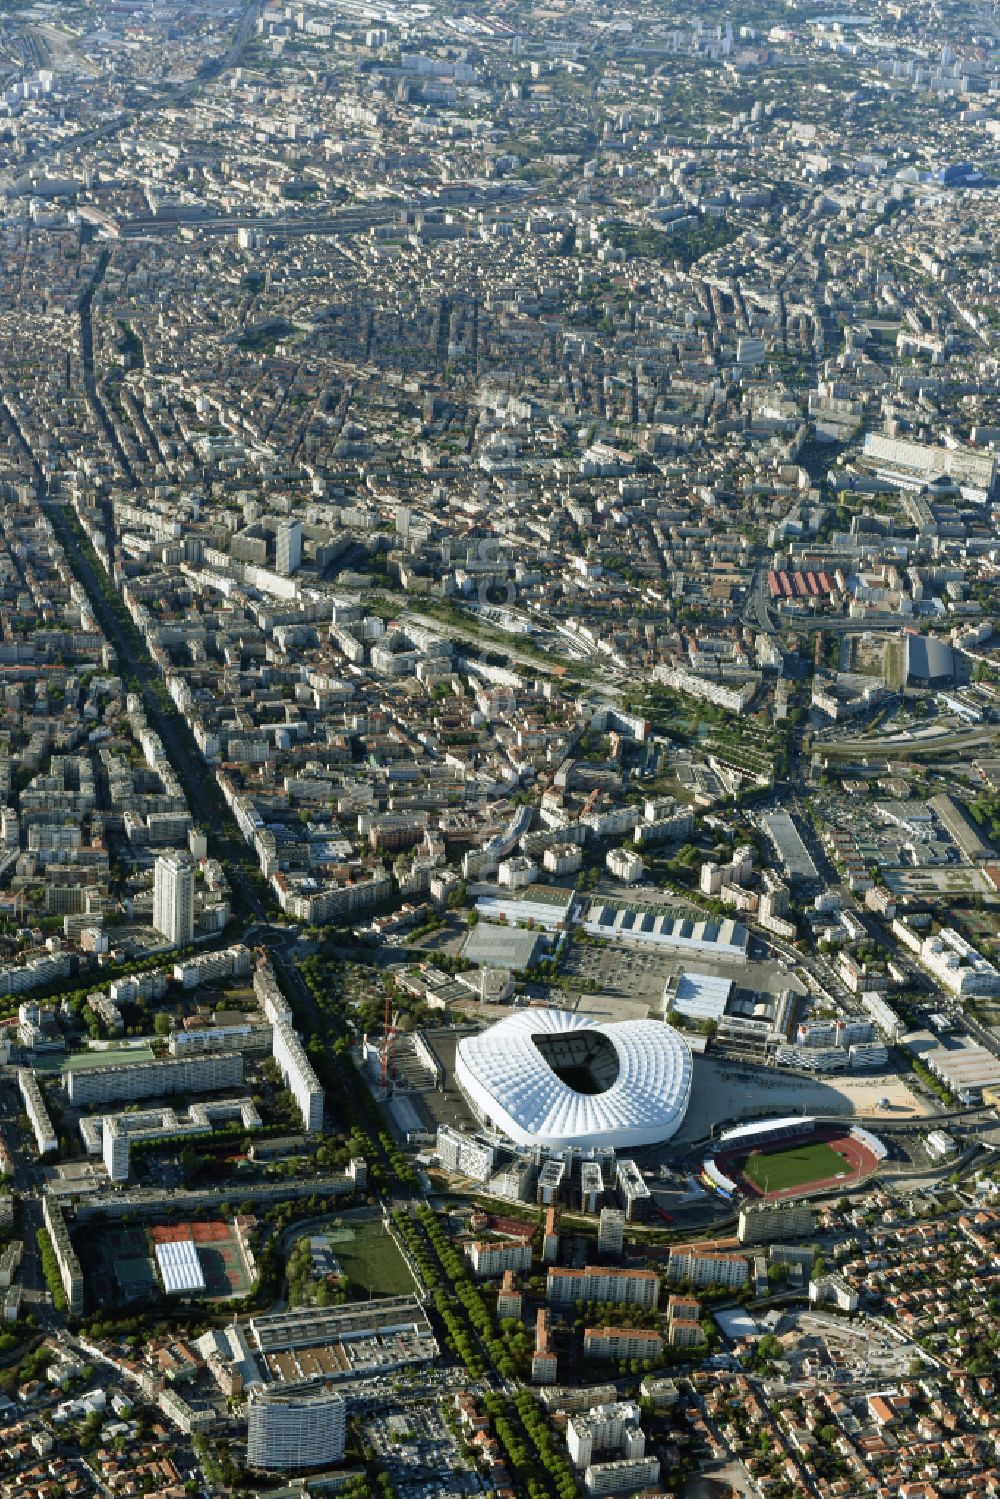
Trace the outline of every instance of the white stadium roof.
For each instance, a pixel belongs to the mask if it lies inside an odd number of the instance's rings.
[[[798,1130],[804,1132],[813,1128],[817,1122],[815,1116],[799,1115],[761,1119],[736,1126],[720,1133],[718,1140],[728,1146],[750,1140],[757,1136],[792,1134]]]
[[[542,1144],[556,1149],[571,1145],[639,1146],[667,1140],[680,1128],[689,1100],[693,1067],[690,1050],[678,1032],[660,1021],[640,1020],[601,1025],[564,1010],[522,1009],[478,1035],[461,1039],[456,1052],[456,1079],[479,1116],[520,1145]]]

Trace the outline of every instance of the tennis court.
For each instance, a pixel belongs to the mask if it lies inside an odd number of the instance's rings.
[[[163,1243],[190,1239],[194,1242],[206,1284],[207,1298],[220,1300],[244,1297],[250,1291],[250,1282],[233,1225],[220,1219],[154,1225],[149,1232],[154,1243]]]
[[[135,1227],[110,1228],[105,1235],[105,1241],[116,1256],[126,1256],[139,1254],[148,1255],[148,1248],[146,1236],[143,1230]]]
[[[323,1229],[322,1237],[326,1244],[331,1248],[351,1243],[356,1239],[357,1235],[354,1229],[347,1227],[335,1228]]]
[[[179,1242],[190,1238],[199,1246],[208,1244],[228,1242],[232,1235],[231,1227],[223,1220],[195,1220],[188,1222],[154,1225],[149,1232],[154,1243]]]
[[[103,1237],[103,1248],[121,1297],[127,1301],[151,1297],[157,1294],[158,1285],[150,1255],[146,1234],[141,1228],[124,1226],[108,1229]]]

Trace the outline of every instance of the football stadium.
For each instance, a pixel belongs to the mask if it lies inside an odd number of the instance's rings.
[[[479,1120],[521,1145],[540,1145],[556,1150],[573,1145],[624,1148],[655,1144],[671,1138],[682,1124],[690,1096],[693,1066],[690,1050],[680,1033],[659,1021],[637,1020],[600,1024],[564,1010],[529,1009],[510,1015],[480,1034],[459,1041],[454,1077]]]
[[[788,1200],[830,1190],[855,1188],[873,1175],[886,1155],[885,1145],[868,1131],[856,1125],[823,1123],[812,1117],[794,1116],[789,1118],[765,1120],[739,1126],[720,1134],[714,1153],[703,1162],[702,1182],[724,1200],[745,1199]]]

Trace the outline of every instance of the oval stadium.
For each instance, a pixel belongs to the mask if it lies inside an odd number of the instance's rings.
[[[459,1041],[454,1076],[479,1120],[518,1143],[558,1149],[569,1146],[639,1147],[668,1140],[681,1127],[689,1101],[693,1068],[690,1050],[678,1032],[659,1021],[642,1020],[600,1024],[561,1009],[524,1009],[479,1034]]]
[[[760,1199],[771,1202],[800,1198],[835,1189],[845,1191],[858,1187],[876,1172],[887,1153],[884,1144],[870,1132],[847,1120],[840,1124],[805,1116],[793,1116],[742,1124],[720,1134],[711,1155],[703,1162],[701,1182],[726,1201]]]

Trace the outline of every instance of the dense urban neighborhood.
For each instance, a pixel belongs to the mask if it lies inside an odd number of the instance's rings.
[[[0,0],[0,1499],[260,1495],[278,1499],[565,1499],[618,1493],[680,1499],[981,1499],[1000,1493],[1000,28],[987,5],[856,0],[834,15],[802,0],[723,5],[319,0]]]

